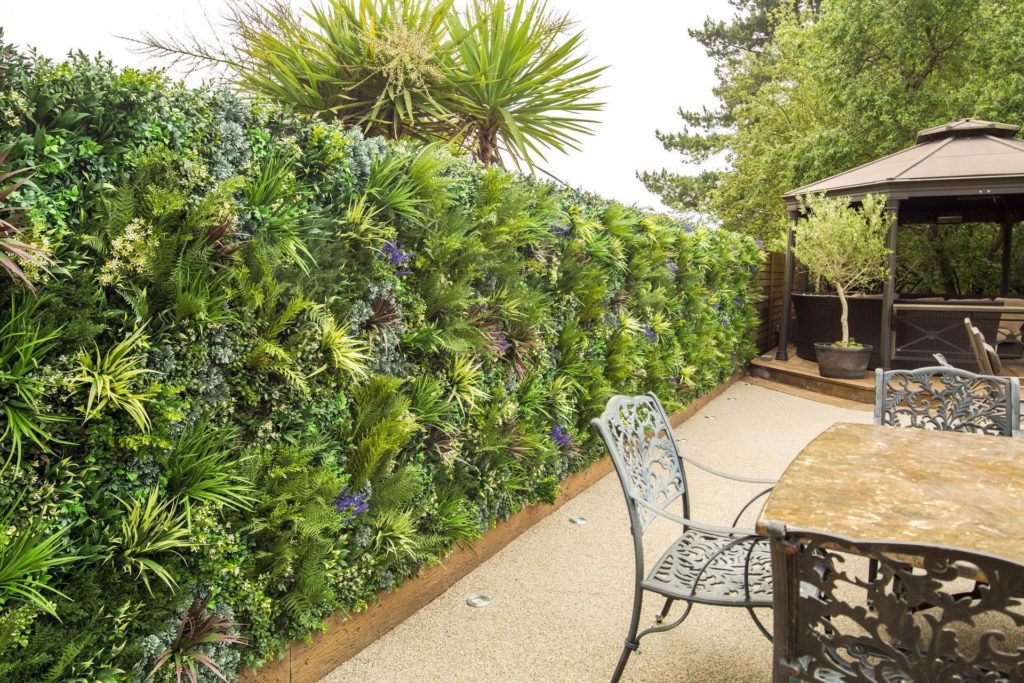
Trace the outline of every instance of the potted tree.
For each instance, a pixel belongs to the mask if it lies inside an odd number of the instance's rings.
[[[810,271],[823,278],[834,287],[840,301],[842,338],[838,340],[823,340],[814,344],[820,373],[824,377],[860,379],[864,376],[873,347],[856,342],[849,333],[847,296],[886,277],[885,264],[890,252],[885,243],[892,218],[885,208],[885,196],[868,194],[857,207],[852,207],[846,198],[830,198],[823,195],[809,195],[801,199],[804,218],[798,222],[793,253]]]

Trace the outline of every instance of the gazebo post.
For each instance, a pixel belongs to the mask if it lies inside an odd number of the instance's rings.
[[[1009,295],[1011,269],[1012,243],[1012,238],[1015,219],[1008,218],[1003,224],[1003,230],[1001,288],[1001,296],[1006,297]]]
[[[898,230],[899,202],[891,199],[886,205],[886,210],[891,213],[892,222],[889,228],[888,239],[888,274],[883,286],[883,300],[881,322],[881,337],[880,354],[883,369],[891,369],[892,361],[892,342],[893,338],[892,321],[893,306],[895,301],[895,284],[897,259],[896,254]]]
[[[782,361],[788,361],[789,326],[790,322],[792,301],[791,297],[792,293],[795,265],[793,255],[793,249],[795,238],[795,227],[792,223],[788,229],[784,276],[784,288],[778,347],[775,359]],[[795,223],[796,217],[792,211],[791,216]]]

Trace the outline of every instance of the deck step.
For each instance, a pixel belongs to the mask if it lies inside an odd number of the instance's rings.
[[[791,346],[788,361],[780,361],[775,359],[776,349],[755,358],[750,363],[749,373],[753,376],[826,395],[873,405],[875,396],[873,373],[866,373],[863,379],[855,380],[847,380],[821,377],[815,363],[798,358]]]

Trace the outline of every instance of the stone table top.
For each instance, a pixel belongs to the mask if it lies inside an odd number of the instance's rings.
[[[818,531],[864,541],[888,541],[959,547],[1024,563],[1024,439],[897,427],[838,423],[821,433],[793,459],[766,502],[757,523],[757,531],[766,535],[769,522],[782,522],[788,530]]]

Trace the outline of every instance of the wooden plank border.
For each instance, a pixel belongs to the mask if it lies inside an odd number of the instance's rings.
[[[485,532],[472,546],[456,548],[441,563],[423,569],[419,575],[406,581],[395,591],[380,593],[377,602],[361,612],[349,615],[339,613],[327,618],[325,631],[314,635],[310,642],[295,641],[287,647],[283,658],[266,664],[255,671],[245,669],[238,679],[243,683],[315,683],[445,592],[450,587],[534,525],[594,484],[613,470],[610,458],[604,457],[594,462],[586,469],[568,476],[561,484],[560,491],[553,505],[541,504],[531,506]],[[711,391],[670,416],[671,425],[676,428],[717,397],[746,373],[739,371]]]

